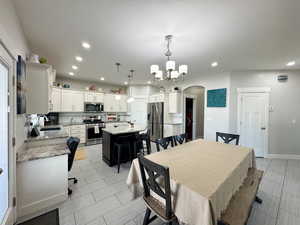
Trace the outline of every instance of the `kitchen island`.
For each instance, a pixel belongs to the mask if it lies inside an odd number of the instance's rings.
[[[106,163],[111,167],[117,164],[117,153],[114,149],[114,143],[118,137],[138,134],[140,132],[145,130],[145,127],[136,126],[132,127],[128,124],[123,124],[125,125],[113,126],[107,126],[106,128],[102,129],[103,131],[102,155],[102,160]],[[122,162],[126,162],[130,159],[129,155],[129,151],[123,151],[127,153],[128,154],[122,154],[121,159]]]

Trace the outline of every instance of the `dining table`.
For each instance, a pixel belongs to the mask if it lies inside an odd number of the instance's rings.
[[[197,139],[160,152],[153,153],[145,156],[149,160],[169,168],[173,210],[180,223],[190,225],[215,225],[229,204],[230,200],[242,185],[248,173],[248,169],[256,168],[256,164],[254,150],[246,147],[222,143],[201,139]],[[127,184],[131,191],[133,200],[143,195],[143,188],[138,159],[134,159],[131,165],[127,180]],[[158,200],[162,201],[159,196],[155,196]]]

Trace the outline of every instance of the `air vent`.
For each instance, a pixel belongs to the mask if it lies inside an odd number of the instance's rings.
[[[288,80],[288,75],[278,75],[277,80],[280,82],[287,82]]]

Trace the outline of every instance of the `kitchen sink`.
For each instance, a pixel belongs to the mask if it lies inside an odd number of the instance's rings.
[[[61,128],[59,127],[44,127],[39,130],[41,131],[50,131],[61,130]]]

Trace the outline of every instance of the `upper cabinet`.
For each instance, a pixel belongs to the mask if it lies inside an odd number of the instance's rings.
[[[173,93],[169,93],[169,113],[181,113],[182,110],[181,109],[182,105],[181,107],[181,94],[178,92],[171,92]]]
[[[50,65],[36,63],[32,63],[28,62],[30,63],[26,63],[26,83],[27,87],[26,100],[26,114],[46,114],[51,111],[52,105],[52,85],[55,79],[56,73]]]
[[[58,88],[54,88],[53,86],[52,90],[52,94],[50,110],[52,112],[59,112],[63,109],[61,109],[62,105],[62,89]]]
[[[64,112],[83,112],[84,110],[84,93],[80,91],[66,90],[63,89],[62,92],[62,96],[61,111]]]
[[[104,97],[104,111],[107,112],[127,112],[127,96],[125,95],[107,94],[105,94]]]
[[[86,92],[85,95],[85,102],[99,103],[103,103],[104,101],[104,94],[102,93],[90,92]]]

